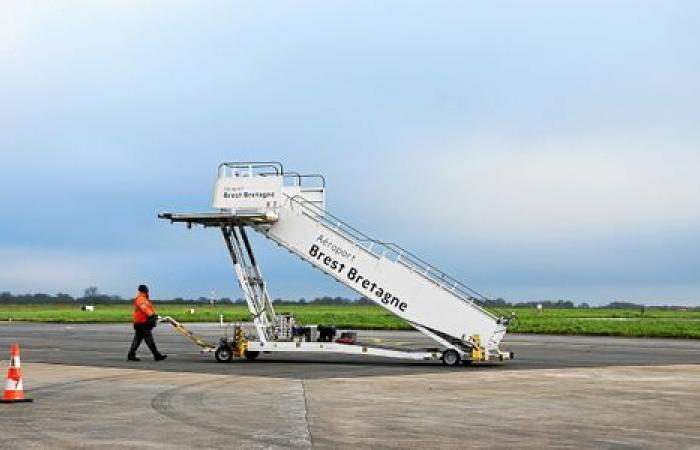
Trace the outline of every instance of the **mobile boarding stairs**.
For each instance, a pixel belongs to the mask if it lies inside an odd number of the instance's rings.
[[[275,162],[234,162],[220,164],[214,190],[213,206],[218,212],[192,214],[186,213],[161,213],[158,218],[184,223],[190,228],[194,224],[220,229],[230,255],[239,284],[253,319],[254,333],[246,334],[241,326],[236,326],[233,339],[223,338],[214,352],[218,361],[229,361],[234,355],[253,359],[263,352],[305,352],[355,354],[418,360],[441,359],[446,365],[509,359],[514,355],[498,350],[510,319],[497,316],[486,309],[487,299],[399,246],[373,239],[325,211],[325,179],[320,175],[304,175],[284,170],[282,164]],[[328,275],[393,313],[436,342],[439,347],[415,351],[357,344],[354,333],[346,333],[334,342],[335,330],[323,325],[297,326],[292,315],[276,314],[263,276],[255,257],[246,230],[248,226]]]

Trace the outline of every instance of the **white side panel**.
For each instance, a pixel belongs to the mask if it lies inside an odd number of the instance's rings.
[[[269,237],[293,251],[316,267],[368,298],[376,302],[403,319],[460,339],[467,338],[475,334],[481,335],[482,342],[498,345],[493,339],[500,327],[493,318],[477,307],[462,300],[401,264],[373,254],[329,228],[302,214],[284,207],[279,210],[279,221],[272,225],[266,232]]]
[[[434,360],[439,358],[441,354],[438,352],[404,351],[388,349],[359,345],[352,345],[333,343],[311,342],[264,342],[249,341],[248,346],[248,350],[254,351],[273,352],[291,352],[314,353],[334,353],[356,355],[374,356],[418,360]]]
[[[243,210],[260,210],[276,208],[281,202],[282,177],[276,176],[263,177],[257,176],[221,176],[216,179],[213,201],[213,207],[220,209]]]

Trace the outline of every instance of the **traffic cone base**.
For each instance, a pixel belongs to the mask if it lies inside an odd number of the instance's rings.
[[[23,399],[0,399],[0,403],[26,403],[33,402],[33,399],[29,399],[25,398]]]

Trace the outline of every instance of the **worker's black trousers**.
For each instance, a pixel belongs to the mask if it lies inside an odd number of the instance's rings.
[[[147,345],[154,357],[160,355],[153,338],[152,331],[152,326],[146,323],[133,324],[135,333],[128,355],[130,357],[135,357],[136,352],[142,341],[145,341]]]

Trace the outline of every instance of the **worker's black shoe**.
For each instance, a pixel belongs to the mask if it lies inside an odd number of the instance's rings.
[[[167,357],[167,355],[163,354],[157,354],[159,355],[155,355],[154,358],[155,361],[161,361],[166,359]]]
[[[128,355],[127,360],[130,361],[140,361],[140,358],[137,357],[132,355]]]

